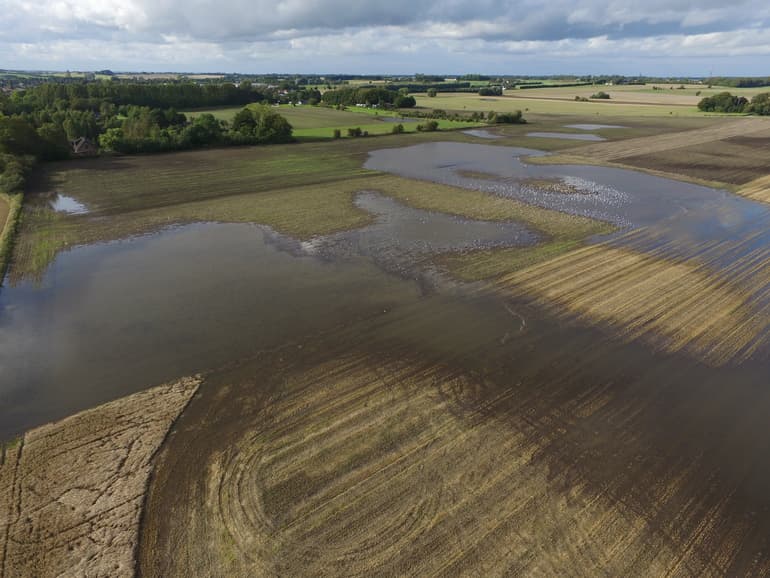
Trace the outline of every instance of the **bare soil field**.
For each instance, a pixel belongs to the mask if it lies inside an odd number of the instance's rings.
[[[720,123],[714,126],[693,130],[613,142],[601,143],[573,149],[570,153],[598,160],[609,161],[672,150],[704,144],[731,138],[749,136],[753,133],[760,133],[770,129],[770,119],[755,117],[750,117],[737,120]]]
[[[629,166],[659,170],[686,175],[707,180],[723,182],[736,185],[743,185],[767,174],[770,170],[770,139],[767,135],[767,131],[756,131],[747,136],[737,136],[711,142],[669,150],[620,158],[618,162]]]
[[[21,440],[5,449],[0,468],[0,576],[133,576],[141,513],[153,458],[171,426],[197,389],[200,379],[188,378],[132,395],[28,432]]]

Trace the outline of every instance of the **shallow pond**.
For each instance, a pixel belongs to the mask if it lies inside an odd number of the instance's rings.
[[[114,242],[78,247],[59,255],[39,283],[28,281],[0,290],[0,437],[167,379],[216,367],[259,350],[275,347],[349,321],[380,314],[434,292],[435,279],[424,276],[422,261],[446,251],[503,246],[521,246],[534,243],[539,237],[521,224],[484,222],[414,209],[374,192],[359,193],[355,204],[375,215],[375,222],[363,228],[301,242],[256,225],[232,224],[198,224],[168,229],[161,233]]]
[[[489,248],[534,245],[541,237],[521,223],[481,221],[412,208],[376,192],[362,192],[357,195],[355,202],[357,206],[376,216],[376,222],[369,226],[324,237],[300,244],[306,252],[336,258],[358,255],[368,257],[388,271],[410,274],[419,273],[424,267],[423,261],[434,255],[449,252]]]
[[[494,140],[502,138],[502,136],[494,134],[486,130],[480,129],[471,129],[462,131],[462,133],[474,137],[483,139]]]
[[[373,151],[365,165],[370,169],[482,191],[517,199],[543,207],[604,220],[626,228],[668,224],[683,230],[690,230],[702,236],[704,230],[719,234],[727,214],[731,223],[749,223],[768,212],[766,206],[735,196],[724,191],[629,170],[587,165],[540,165],[524,163],[520,157],[541,156],[545,153],[531,149],[466,143],[436,142],[395,149]],[[560,181],[576,192],[569,194],[531,185],[540,179]],[[461,176],[474,173],[488,175],[488,178]],[[689,216],[680,222],[676,218]]]
[[[88,207],[72,197],[58,193],[54,197],[50,202],[50,207],[55,211],[70,214],[85,214],[89,212]]]
[[[581,130],[591,131],[605,129],[613,129],[626,128],[620,125],[598,124],[584,123],[582,124],[576,124],[564,125],[565,128],[571,128]]]
[[[253,225],[196,224],[123,241],[80,247],[59,255],[39,283],[27,282],[2,288],[0,296],[0,439],[38,424],[175,377],[209,369],[258,350],[280,345],[297,336],[304,336],[354,317],[377,315],[399,303],[419,298],[419,286],[384,273],[369,262],[354,259],[339,263],[290,254],[282,249],[273,232]]]

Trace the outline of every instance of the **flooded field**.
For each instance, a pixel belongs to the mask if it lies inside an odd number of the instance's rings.
[[[626,128],[620,125],[599,124],[585,123],[580,123],[576,124],[563,125],[567,128],[571,128],[581,130],[592,131],[606,129],[615,129]]]
[[[765,211],[765,206],[729,194],[723,191],[628,170],[596,166],[574,165],[534,165],[521,161],[522,157],[543,155],[537,150],[474,144],[440,142],[423,144],[408,148],[373,151],[365,167],[411,178],[428,180],[518,199],[542,207],[613,222],[625,228],[646,227],[693,212],[715,218],[728,213],[747,215]],[[572,185],[576,192],[568,194],[531,185],[532,180],[553,179]]]
[[[326,214],[323,232],[311,234],[316,207],[295,237],[259,223],[187,222],[112,241],[66,247],[38,278],[20,277],[0,292],[0,439],[151,386],[198,374],[194,396],[161,447],[147,497],[137,549],[140,576],[319,574],[330,569],[340,575],[517,574],[595,573],[598,564],[612,574],[720,575],[770,572],[770,470],[767,466],[770,356],[770,214],[767,206],[714,189],[612,167],[526,164],[520,157],[542,155],[535,150],[456,142],[427,142],[420,145],[371,151],[359,181],[349,180]],[[436,266],[442,259],[531,252],[559,235],[544,225],[546,211],[517,221],[506,217],[513,201],[550,210],[551,226],[567,227],[572,214],[613,223],[620,229],[532,262],[524,260],[484,281],[463,282]],[[261,201],[294,203],[275,222],[296,226],[290,219],[313,185],[298,183],[271,196],[240,199],[232,213]],[[119,198],[112,197],[111,214],[63,215],[61,219],[119,219]],[[172,201],[166,164],[157,169],[169,205]],[[469,207],[459,201],[471,192],[485,194]],[[67,189],[73,203],[86,201]],[[329,180],[324,195],[338,187]]]
[[[592,134],[571,133],[555,132],[530,132],[525,135],[529,137],[542,138],[549,138],[584,141],[597,142],[607,141],[608,140],[598,135]]]
[[[482,129],[470,129],[462,131],[466,135],[477,137],[477,138],[495,140],[503,137]]]
[[[88,213],[88,209],[84,204],[69,196],[57,193],[50,202],[51,208],[55,211],[70,214],[84,214]]]
[[[28,281],[0,290],[0,437],[6,439],[36,425],[175,377],[210,369],[258,350],[271,347],[343,322],[345,318],[381,314],[396,303],[418,299],[416,287],[363,262],[332,263],[315,258],[296,256],[282,250],[280,236],[253,225],[200,224],[171,229],[155,235],[77,248],[60,256],[39,282]]]

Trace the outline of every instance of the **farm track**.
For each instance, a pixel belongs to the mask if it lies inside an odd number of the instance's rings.
[[[767,346],[770,335],[770,249],[763,245],[752,249],[753,236],[739,243],[711,241],[690,249],[695,257],[685,260],[672,260],[666,244],[660,244],[654,233],[642,230],[630,233],[622,239],[623,249],[606,244],[589,246],[501,278],[498,284],[502,291],[532,297],[557,315],[576,318],[610,326],[615,334],[626,340],[640,339],[667,353],[684,352],[715,366],[745,361]],[[723,261],[732,254],[740,256],[718,272],[709,266],[717,260]]]
[[[28,432],[21,441],[6,448],[0,466],[0,577],[31,576],[133,576],[141,512],[151,468],[151,461],[173,423],[198,388],[199,379],[184,379],[177,382],[156,387],[75,415]]]

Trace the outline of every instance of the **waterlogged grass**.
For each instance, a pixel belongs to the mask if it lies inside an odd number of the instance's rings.
[[[1,286],[9,262],[12,250],[14,239],[19,217],[21,213],[22,198],[21,194],[10,195],[4,193],[0,193],[0,284]]]
[[[523,222],[542,235],[543,245],[533,248],[466,253],[436,260],[438,264],[465,278],[479,278],[501,273],[574,247],[587,237],[612,230],[606,223],[544,209],[485,193],[393,176],[361,168],[368,148],[387,143],[395,146],[438,137],[422,134],[373,139],[345,139],[337,142],[177,153],[164,155],[93,160],[46,165],[33,184],[37,192],[25,212],[25,225],[19,238],[12,279],[40,276],[58,252],[72,246],[151,232],[172,224],[206,221],[261,223],[300,240],[364,226],[372,221],[372,215],[354,205],[354,196],[361,191],[377,191],[417,208],[483,220]],[[88,214],[70,215],[51,211],[43,192],[53,190],[75,197],[90,209]]]
[[[512,199],[499,197],[486,193],[431,183],[421,183],[416,186],[414,180],[393,178],[380,191],[417,208],[491,221],[516,221],[525,223],[544,237],[543,241],[535,247],[521,247],[487,250],[477,250],[436,257],[435,262],[455,275],[465,280],[477,280],[498,276],[561,254],[579,246],[589,237],[606,234],[615,230],[614,225],[593,219],[541,208]]]

